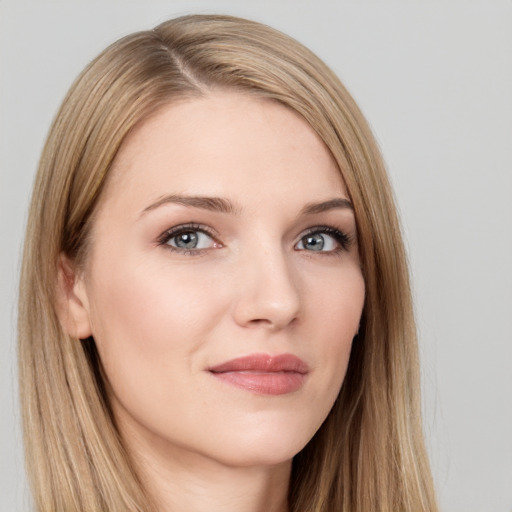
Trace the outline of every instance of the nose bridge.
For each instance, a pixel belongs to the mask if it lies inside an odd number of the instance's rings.
[[[238,294],[235,307],[235,314],[237,322],[244,325],[263,325],[278,329],[283,328],[294,320],[300,312],[300,297],[297,279],[294,272],[290,256],[283,247],[280,241],[270,242],[268,240],[247,248],[240,255],[240,265]]]

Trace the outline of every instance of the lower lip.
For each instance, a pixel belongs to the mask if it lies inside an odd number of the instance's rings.
[[[259,394],[272,395],[281,395],[291,393],[299,390],[305,382],[306,375],[298,372],[268,372],[268,373],[244,371],[233,371],[231,372],[210,372],[218,379],[239,388]]]

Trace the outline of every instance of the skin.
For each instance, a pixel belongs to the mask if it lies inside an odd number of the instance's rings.
[[[302,211],[310,204],[348,198],[342,178],[327,148],[304,120],[278,103],[235,92],[214,91],[200,98],[175,102],[144,122],[127,139],[119,152],[95,216],[90,251],[83,271],[75,273],[66,292],[68,332],[79,337],[94,336],[107,379],[110,398],[118,426],[146,484],[162,510],[264,512],[287,510],[286,496],[292,457],[306,445],[328,414],[344,379],[353,337],[357,331],[364,302],[364,286],[358,254],[353,210],[342,204],[314,214]],[[216,378],[207,368],[253,353],[297,355],[310,367],[302,386],[294,392],[271,396],[236,387]],[[185,251],[175,247],[183,238],[164,238],[169,229],[192,222],[211,234],[195,231],[200,245]],[[225,198],[232,211],[213,211],[202,204],[179,204],[164,198],[177,195]],[[324,239],[324,250],[314,250],[304,236],[312,229]],[[324,225],[343,232],[351,242],[344,244],[323,229]]]

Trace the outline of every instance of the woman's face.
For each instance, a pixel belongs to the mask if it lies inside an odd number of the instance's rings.
[[[290,460],[311,438],[329,413],[343,380],[364,301],[364,285],[358,255],[354,216],[345,187],[332,157],[314,131],[299,116],[277,103],[234,92],[213,92],[202,98],[175,102],[139,126],[124,143],[118,155],[95,217],[88,260],[73,289],[87,318],[80,334],[94,336],[106,376],[113,412],[126,441],[160,456],[199,457],[231,465],[274,464]]]

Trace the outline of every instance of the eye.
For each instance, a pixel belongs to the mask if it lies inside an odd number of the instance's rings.
[[[319,228],[315,228],[303,236],[295,246],[296,250],[301,250],[321,252],[336,252],[348,249],[350,244],[350,238],[344,233],[336,229],[327,227],[323,227]]]
[[[194,251],[198,251],[212,248],[220,246],[205,229],[190,225],[188,226],[179,226],[164,233],[159,240],[160,245],[168,246],[170,249],[185,253]]]

